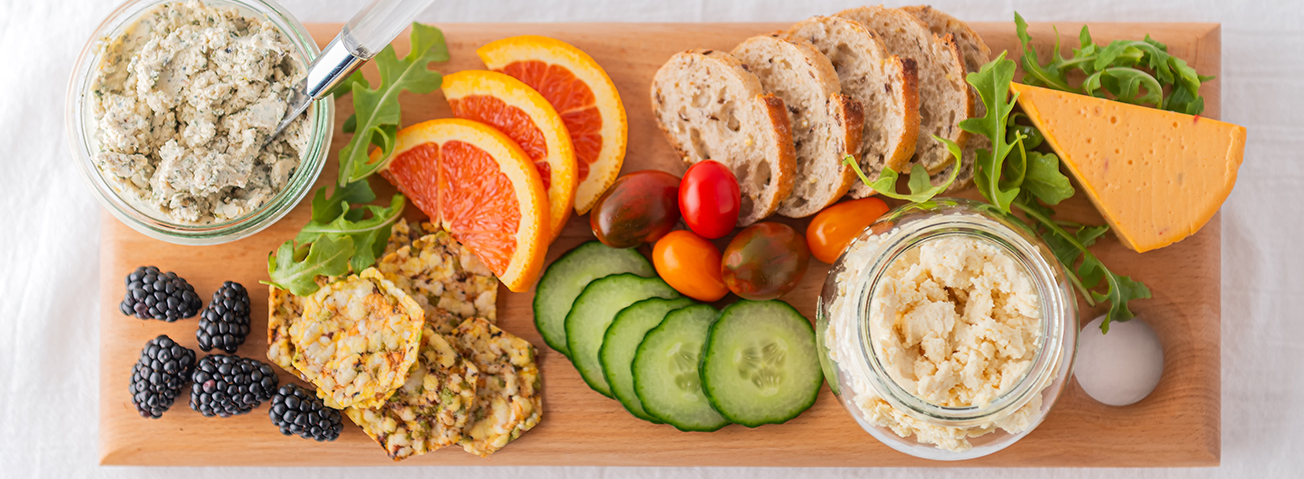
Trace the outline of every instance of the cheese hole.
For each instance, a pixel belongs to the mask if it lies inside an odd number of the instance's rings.
[[[1110,123],[1113,124],[1117,124],[1118,120],[1119,119],[1115,116],[1111,116],[1110,119]]]

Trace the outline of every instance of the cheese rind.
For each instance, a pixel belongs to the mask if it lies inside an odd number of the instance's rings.
[[[1242,161],[1246,135],[1245,127],[1206,118],[1043,88],[1011,83],[1011,91],[1018,94],[1018,103],[1074,176],[1125,246],[1140,253],[1170,245],[1194,234],[1212,218],[1233,188]]]

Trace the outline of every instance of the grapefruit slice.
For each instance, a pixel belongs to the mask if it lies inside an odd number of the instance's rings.
[[[549,101],[560,115],[570,135],[576,155],[578,184],[574,200],[577,214],[586,214],[601,195],[615,180],[621,168],[627,143],[628,127],[625,110],[614,84],[603,69],[586,53],[565,42],[543,36],[523,35],[494,41],[478,49],[477,53],[488,68],[514,77],[533,88]]]
[[[523,292],[529,289],[539,273],[547,249],[548,205],[542,183],[534,164],[517,143],[489,125],[464,119],[437,119],[409,126],[398,133],[394,155],[382,174],[436,223],[476,254],[512,292]]]
[[[480,70],[467,70],[444,76],[441,88],[452,109],[454,116],[487,124],[499,130],[517,143],[529,157],[538,171],[548,197],[549,211],[548,240],[555,240],[568,220],[573,207],[576,184],[576,161],[570,138],[561,117],[542,95],[517,79],[502,73]]]

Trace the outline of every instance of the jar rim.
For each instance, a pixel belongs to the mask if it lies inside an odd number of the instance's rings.
[[[311,190],[328,159],[330,143],[334,128],[334,104],[330,98],[315,101],[305,114],[312,129],[309,140],[300,157],[300,163],[288,182],[262,205],[236,218],[214,223],[200,224],[171,221],[143,208],[123,195],[120,187],[105,177],[94,163],[96,126],[87,122],[92,113],[88,95],[95,78],[94,72],[102,59],[104,41],[117,35],[134,24],[142,15],[158,5],[182,2],[186,0],[130,0],[116,7],[93,32],[80,52],[67,87],[65,110],[66,137],[72,158],[83,179],[99,202],[118,220],[135,230],[153,238],[177,244],[202,245],[225,243],[253,235],[286,216]],[[292,45],[295,58],[305,69],[321,51],[303,24],[273,0],[199,0],[206,5],[238,8],[243,15],[257,17],[270,23],[285,35]]]
[[[990,205],[959,199],[937,199],[930,205],[907,205],[885,215],[880,223],[894,227],[882,235],[873,262],[856,276],[854,291],[857,303],[852,310],[858,313],[855,331],[860,354],[854,360],[863,361],[870,372],[869,383],[890,406],[922,422],[947,427],[970,427],[983,426],[1008,416],[1026,405],[1051,382],[1059,368],[1064,328],[1074,328],[1076,323],[1076,297],[1061,286],[1063,271],[1057,260],[1051,264],[1040,240],[1025,234],[1026,230],[993,213]],[[999,248],[1013,258],[1036,287],[1041,314],[1040,329],[1032,364],[1014,386],[987,404],[980,406],[951,407],[934,404],[908,391],[889,374],[875,347],[869,319],[874,297],[888,269],[904,254],[930,241],[957,236],[977,239]],[[919,211],[942,213],[942,216],[909,223],[903,227],[895,226],[896,218]]]

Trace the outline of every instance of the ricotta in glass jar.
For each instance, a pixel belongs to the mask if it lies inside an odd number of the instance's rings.
[[[302,115],[271,143],[263,145],[286,111],[288,93],[306,70],[295,58],[289,38],[270,22],[244,15],[234,8],[216,8],[195,0],[162,4],[142,14],[137,22],[115,38],[106,39],[91,91],[98,149],[92,160],[101,172],[129,201],[148,207],[161,217],[180,223],[211,224],[238,218],[270,201],[287,183],[299,166],[312,134]]]
[[[817,326],[831,387],[860,424],[885,443],[905,452],[934,459],[960,459],[988,454],[1009,445],[1040,423],[1062,387],[1071,363],[1076,326],[1076,305],[1072,290],[1060,282],[1062,271],[1047,249],[969,202],[958,200],[937,206],[907,208],[870,227],[852,243],[833,267],[821,296]]]

